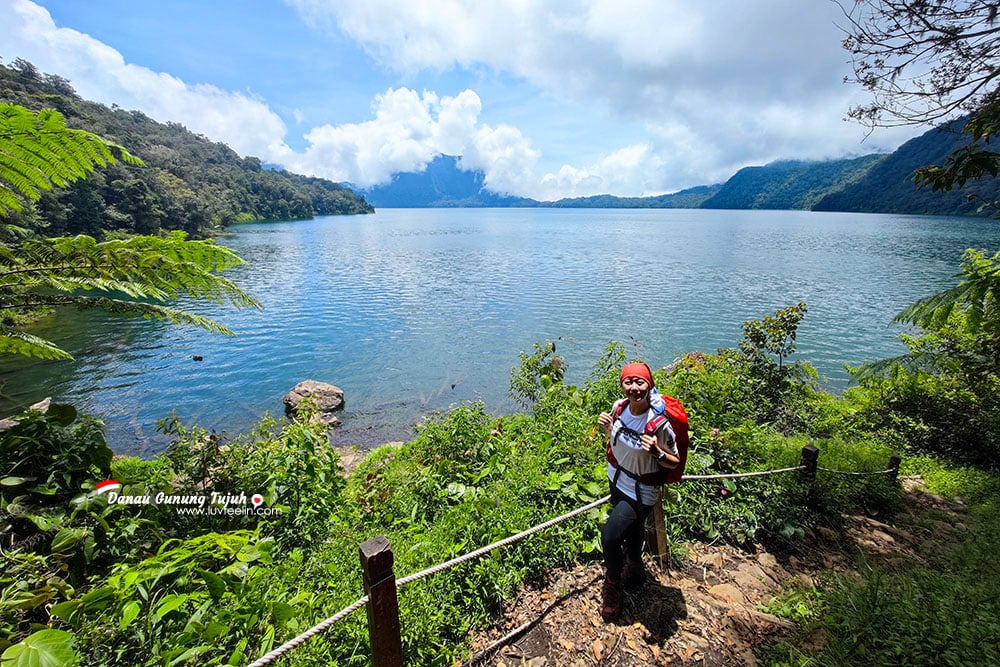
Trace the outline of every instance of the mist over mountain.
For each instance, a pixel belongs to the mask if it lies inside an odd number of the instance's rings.
[[[982,201],[1000,199],[1000,183],[992,178],[981,180],[950,192],[933,192],[928,188],[920,188],[912,181],[915,169],[931,164],[940,164],[954,150],[968,143],[968,137],[960,133],[965,121],[956,121],[907,142],[894,152],[823,161],[784,160],[740,170],[724,183],[693,187],[674,193],[643,197],[622,197],[609,194],[563,199],[549,202],[496,193],[490,190],[481,171],[466,171],[459,167],[459,157],[440,155],[423,172],[395,174],[391,183],[358,191],[375,207],[515,207],[784,209],[950,215],[974,215]]]

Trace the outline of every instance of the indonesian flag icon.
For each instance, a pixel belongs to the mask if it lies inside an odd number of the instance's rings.
[[[99,494],[118,490],[121,486],[119,482],[112,479],[97,482],[96,487],[96,493]]]

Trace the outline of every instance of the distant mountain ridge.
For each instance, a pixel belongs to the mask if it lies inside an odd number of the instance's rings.
[[[968,137],[961,133],[964,121],[956,121],[910,140],[892,153],[822,161],[781,160],[766,165],[743,168],[724,183],[699,186],[668,194],[642,197],[621,197],[608,194],[548,201],[542,201],[496,193],[488,189],[483,172],[461,170],[458,157],[439,155],[420,173],[396,174],[390,184],[359,190],[374,207],[515,207],[781,209],[951,215],[974,215],[981,202],[1000,199],[1000,180],[987,178],[950,192],[933,192],[928,188],[918,188],[913,181],[913,173],[918,167],[943,163],[947,155],[968,143]]]
[[[816,162],[794,161],[778,161],[765,166],[743,168],[734,175],[711,197],[701,203],[700,208],[738,209],[810,209],[828,194],[862,180],[872,167],[884,159],[885,155],[872,154],[858,158]]]
[[[57,108],[72,127],[82,127],[123,145],[147,163],[143,168],[114,164],[71,186],[44,193],[33,209],[14,221],[27,226],[44,223],[47,235],[110,232],[156,233],[167,229],[182,229],[195,236],[209,235],[233,223],[267,219],[300,219],[319,215],[369,213],[376,207],[488,207],[788,209],[946,215],[976,215],[982,203],[1000,200],[1000,180],[987,177],[946,193],[915,186],[913,172],[924,165],[942,164],[949,155],[969,142],[961,119],[908,141],[892,153],[823,161],[786,160],[741,169],[724,183],[697,186],[673,193],[639,197],[624,197],[608,194],[543,201],[493,191],[482,171],[461,169],[461,157],[439,155],[420,173],[395,173],[390,183],[366,189],[290,173],[252,157],[240,158],[230,147],[190,132],[178,123],[159,123],[139,112],[83,101],[64,78],[43,73],[20,59],[10,67],[0,64],[0,100],[34,109]]]
[[[892,153],[873,165],[863,178],[838,190],[831,191],[813,206],[812,210],[944,215],[975,215],[983,201],[994,201],[1000,199],[1000,181],[996,178],[984,178],[946,192],[933,192],[929,187],[919,188],[914,184],[912,176],[915,169],[932,164],[943,164],[949,154],[969,144],[968,136],[962,133],[966,119],[961,119],[932,130],[905,143]]]
[[[421,173],[396,173],[389,184],[366,188],[361,188],[348,184],[354,190],[362,194],[369,203],[377,208],[480,207],[538,206],[538,202],[530,199],[494,193],[485,187],[485,174],[480,170],[470,171],[459,169],[459,156],[438,155]]]

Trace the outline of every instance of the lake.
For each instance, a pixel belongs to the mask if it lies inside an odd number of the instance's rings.
[[[799,328],[796,358],[813,362],[833,392],[845,389],[850,378],[843,367],[903,353],[892,316],[915,299],[955,284],[963,251],[970,246],[996,253],[1000,228],[993,220],[912,216],[774,211],[563,209],[384,209],[375,214],[240,226],[222,240],[249,263],[226,274],[264,303],[264,311],[237,311],[210,304],[186,304],[195,311],[218,319],[238,333],[235,337],[212,336],[200,330],[70,311],[33,329],[73,354],[76,361],[7,360],[0,365],[0,414],[8,415],[48,395],[105,419],[109,443],[118,452],[152,455],[167,444],[154,424],[174,411],[183,421],[229,433],[246,432],[263,413],[283,414],[282,396],[303,378],[338,384],[346,392],[346,408],[333,441],[367,446],[411,437],[414,422],[462,401],[481,400],[497,415],[518,409],[508,394],[510,372],[535,343],[554,339],[568,366],[567,381],[582,382],[611,341],[621,342],[654,366],[664,366],[686,352],[738,346],[743,323],[805,300],[810,310]]]

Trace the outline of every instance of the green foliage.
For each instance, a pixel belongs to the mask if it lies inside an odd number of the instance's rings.
[[[822,613],[821,602],[821,597],[816,589],[810,588],[793,587],[785,590],[778,595],[772,596],[768,602],[759,606],[762,611],[787,619],[799,624],[811,621]]]
[[[231,531],[224,534],[211,533],[191,539],[166,541],[155,555],[134,564],[121,564],[109,575],[105,585],[95,588],[78,598],[52,607],[52,614],[76,629],[87,653],[88,664],[132,664],[136,665],[185,664],[196,660],[200,664],[217,664],[236,656],[229,647],[251,638],[256,641],[262,636],[273,636],[274,628],[262,600],[246,594],[256,578],[263,576],[272,560],[273,543],[246,531]],[[227,640],[225,645],[219,645],[223,636]]]
[[[10,222],[52,236],[85,234],[99,239],[117,231],[133,234],[156,235],[161,231],[182,230],[193,238],[204,238],[229,225],[247,221],[308,218],[318,215],[369,213],[374,210],[364,199],[344,186],[329,181],[266,169],[257,157],[242,158],[224,144],[211,142],[176,123],[161,124],[140,113],[81,100],[63,78],[40,74],[31,64],[18,59],[10,67],[0,65],[0,98],[33,110],[57,108],[68,126],[82,127],[100,136],[115,151],[113,141],[125,145],[146,164],[142,169],[122,160],[63,189],[43,191],[40,199],[11,218]]]
[[[1000,634],[1000,580],[996,576],[996,550],[1000,545],[1000,516],[993,502],[978,509],[974,528],[938,562],[926,567],[915,565],[895,570],[873,565],[864,568],[861,579],[838,574],[805,608],[801,636],[821,631],[828,640],[817,654],[801,648],[794,639],[770,650],[771,659],[764,664],[837,666],[863,663],[867,665],[962,666],[972,664],[994,664],[1000,661],[1000,645],[990,639]],[[785,604],[779,600],[770,609],[780,612]]]
[[[110,471],[112,452],[105,441],[101,422],[91,417],[79,416],[71,405],[50,404],[46,401],[30,408],[20,416],[6,421],[0,433],[0,498],[5,506],[18,498],[22,502],[56,502],[66,500],[81,492],[84,481],[105,478]]]
[[[922,456],[908,456],[903,459],[901,467],[901,475],[920,475],[930,492],[949,498],[960,497],[974,506],[985,504],[1000,495],[1000,477],[985,470],[967,465],[959,465],[940,457]]]
[[[72,634],[63,630],[49,629],[44,629],[36,632],[24,639],[21,643],[9,647],[0,657],[4,665],[12,667],[71,667],[78,664],[78,658],[74,650],[74,638]]]
[[[67,128],[62,114],[52,109],[44,109],[36,114],[25,108],[14,104],[0,102],[0,217],[24,209],[24,201],[39,200],[41,190],[50,190],[53,186],[64,187],[92,172],[97,165],[103,167],[116,162],[116,158],[131,164],[142,165],[141,161],[128,153],[123,147],[107,142],[94,133]]]
[[[228,328],[211,319],[166,304],[182,295],[242,307],[262,307],[255,299],[218,272],[243,263],[232,251],[211,241],[189,241],[181,231],[165,237],[142,236],[101,242],[87,236],[26,241],[14,246],[0,245],[0,311],[24,311],[47,306],[70,305],[82,308],[100,308],[116,314],[136,316],[202,327],[216,333],[233,334]],[[2,323],[0,327],[0,352],[45,358],[69,358],[69,354],[51,343],[25,333],[12,324]]]
[[[520,353],[520,364],[512,371],[510,385],[510,394],[523,406],[528,407],[536,403],[551,386],[562,381],[565,371],[563,358],[556,354],[556,343],[552,341],[546,341],[543,347],[535,342],[533,354]]]
[[[757,373],[765,376],[775,362],[766,355],[771,354],[777,357],[776,373],[780,376],[787,375],[783,359],[794,352],[797,328],[807,311],[806,303],[800,303],[795,306],[777,310],[773,316],[765,316],[762,320],[748,321],[743,324],[743,340],[740,344],[740,349],[749,363],[753,365]]]
[[[905,443],[909,450],[949,456],[968,461],[978,461],[994,465],[1000,455],[1000,292],[1000,254],[988,258],[981,251],[967,250],[963,258],[960,282],[954,287],[916,301],[897,315],[896,320],[919,327],[917,334],[901,336],[909,349],[906,355],[857,369],[855,375],[862,388],[850,395],[864,407],[861,416],[873,430]]]
[[[64,559],[50,558],[34,553],[24,551],[20,550],[4,550],[0,555],[0,562],[3,566],[0,570],[0,656],[9,647],[18,641],[19,632],[27,633],[36,627],[44,627],[49,618],[47,610],[51,605],[70,599],[75,595],[75,587],[67,581],[68,566]]]
[[[168,462],[171,478],[168,488],[174,493],[232,493],[261,494],[265,506],[274,510],[277,515],[269,517],[262,530],[283,548],[316,542],[325,536],[329,519],[336,509],[344,482],[338,454],[330,447],[325,428],[304,418],[294,422],[278,422],[269,417],[263,418],[253,432],[226,441],[197,427],[185,428],[175,416],[160,423],[160,430],[175,438],[161,459]],[[235,517],[228,520],[213,517],[208,525],[216,530],[245,524],[245,518]],[[184,520],[190,531],[190,517]]]

